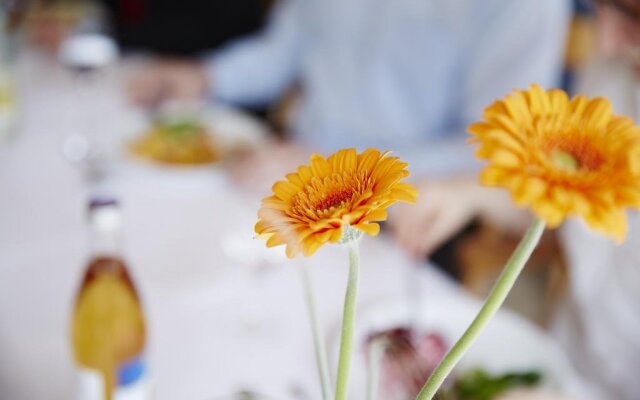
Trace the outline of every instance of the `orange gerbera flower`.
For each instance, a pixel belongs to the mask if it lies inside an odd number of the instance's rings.
[[[534,84],[528,91],[516,91],[505,99],[497,101],[485,110],[482,122],[471,125],[469,131],[475,136],[471,141],[481,144],[476,154],[479,158],[488,160],[489,164],[481,174],[481,180],[485,185],[507,187],[517,205],[530,207],[534,213],[551,227],[557,227],[567,216],[576,215],[582,217],[591,227],[621,241],[627,233],[625,207],[640,207],[640,129],[627,117],[613,115],[610,103],[604,98],[589,99],[580,95],[570,100],[565,92],[558,90],[546,91]]]
[[[310,166],[300,166],[296,172],[286,175],[287,181],[277,181],[273,187],[273,195],[263,200],[255,230],[261,237],[266,238],[269,247],[285,244],[287,256],[291,258],[301,251],[306,256],[313,254],[320,246],[328,242],[335,243],[341,240],[346,226],[374,236],[379,233],[379,225],[375,222],[387,219],[386,208],[397,201],[415,202],[417,191],[410,185],[400,181],[408,176],[407,165],[396,157],[390,157],[388,152],[383,153],[374,149],[369,149],[360,154],[354,149],[344,149],[326,158],[316,154],[311,155]]]

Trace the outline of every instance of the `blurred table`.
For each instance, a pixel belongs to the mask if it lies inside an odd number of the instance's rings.
[[[243,389],[259,390],[277,398],[316,398],[318,391],[311,341],[297,269],[301,261],[287,262],[277,255],[279,250],[263,250],[264,244],[253,239],[253,226],[260,198],[244,195],[218,179],[192,187],[159,183],[120,171],[113,184],[122,202],[125,219],[125,252],[144,300],[149,324],[149,357],[158,399],[206,399]],[[89,255],[84,216],[87,191],[78,168],[63,158],[60,149],[74,115],[85,111],[82,106],[100,110],[103,119],[95,121],[97,127],[106,124],[113,129],[128,129],[130,113],[122,94],[119,73],[112,71],[102,94],[93,104],[77,105],[68,73],[34,54],[22,59],[20,89],[22,103],[20,132],[10,142],[0,145],[0,351],[0,397],[10,399],[69,399],[74,386],[69,340],[69,320],[75,292]],[[313,259],[311,268],[322,319],[328,331],[336,330],[347,273],[347,258],[342,248],[332,246]],[[365,239],[365,246],[360,300],[402,290],[406,276],[403,270],[409,265],[387,242]]]
[[[253,239],[253,227],[260,197],[244,194],[222,179],[212,179],[194,187],[164,185],[121,170],[113,183],[123,205],[125,252],[145,305],[149,326],[148,356],[157,400],[212,399],[241,389],[256,390],[278,399],[319,399],[312,344],[298,271],[303,262],[311,269],[321,322],[330,341],[337,336],[348,269],[346,250],[336,246],[325,246],[313,260],[285,261],[277,249],[267,251],[263,244]],[[61,156],[60,146],[69,128],[68,117],[85,112],[82,106],[100,110],[101,119],[95,121],[96,129],[128,130],[130,107],[123,98],[122,79],[117,70],[110,75],[104,91],[90,104],[74,104],[69,74],[50,62],[29,54],[22,60],[20,85],[21,103],[21,132],[11,141],[0,146],[0,398],[15,400],[70,400],[74,378],[69,344],[70,318],[73,299],[89,253],[83,213],[88,193],[77,168]],[[359,304],[405,293],[415,267],[385,237],[363,239]],[[422,268],[416,278],[423,292],[432,295],[464,296],[458,288],[431,268]]]

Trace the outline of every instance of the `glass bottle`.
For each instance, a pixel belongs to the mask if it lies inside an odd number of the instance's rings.
[[[138,294],[121,253],[120,243],[121,215],[117,202],[111,198],[91,200],[89,207],[89,223],[92,239],[92,253],[77,294],[72,320],[72,347],[78,374],[77,400],[150,400],[150,390],[147,370],[144,357],[146,342],[146,330],[144,314]]]

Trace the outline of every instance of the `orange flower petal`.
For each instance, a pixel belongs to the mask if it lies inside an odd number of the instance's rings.
[[[518,91],[494,103],[485,110],[483,120],[470,126],[469,131],[473,136],[472,142],[478,144],[477,157],[486,160],[488,165],[480,174],[481,183],[490,186],[501,186],[510,191],[517,205],[530,207],[534,213],[552,227],[558,226],[568,217],[574,215],[582,217],[591,227],[619,240],[626,234],[627,224],[624,209],[640,207],[640,130],[629,118],[613,115],[610,103],[602,98],[590,99],[580,95],[570,100],[564,92],[558,89],[547,91],[533,84],[528,91]]]
[[[311,155],[309,166],[300,166],[297,171],[286,175],[286,181],[278,181],[273,186],[273,195],[264,199],[258,214],[259,219],[254,228],[260,237],[266,239],[268,247],[285,244],[287,257],[292,257],[301,252],[306,256],[313,255],[324,243],[336,243],[342,238],[343,228],[345,223],[371,235],[378,234],[380,226],[372,221],[380,221],[387,218],[385,208],[398,201],[414,202],[418,192],[410,185],[401,181],[409,175],[406,163],[401,162],[397,157],[392,157],[375,149],[369,149],[359,155],[355,149],[344,149],[326,158],[318,154]]]
[[[287,243],[281,239],[278,235],[271,235],[268,239],[266,244],[268,248],[269,247],[272,247],[280,245]]]
[[[364,232],[369,235],[374,236],[375,236],[379,233],[380,229],[380,228],[379,224],[375,223],[364,223],[360,224],[354,225],[354,228],[358,229]]]
[[[372,171],[375,166],[380,158],[380,152],[375,149],[369,149],[364,152],[358,156],[358,171],[368,172]]]
[[[317,177],[323,177],[327,176],[331,174],[332,170],[330,165],[325,158],[318,154],[313,154],[311,157],[311,167],[313,174]]]
[[[294,196],[298,193],[299,189],[297,189],[295,185],[285,181],[279,181],[274,184],[272,189],[276,197],[286,202],[290,201]]]

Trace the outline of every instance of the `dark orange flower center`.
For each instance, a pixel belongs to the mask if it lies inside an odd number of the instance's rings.
[[[353,190],[348,188],[343,189],[328,193],[327,195],[315,204],[314,208],[317,210],[322,211],[330,209],[330,208],[340,206],[353,197]]]
[[[313,220],[320,218],[326,213],[333,209],[350,208],[350,203],[366,190],[371,183],[365,173],[352,173],[335,174],[322,178],[315,178],[296,195],[292,200],[291,209],[288,213],[292,217],[297,218]]]
[[[586,171],[594,171],[599,169],[605,161],[604,157],[591,141],[581,137],[570,136],[556,136],[547,140],[544,145],[545,152],[555,164],[561,167],[567,167],[566,162],[570,158],[575,165],[575,169]]]

